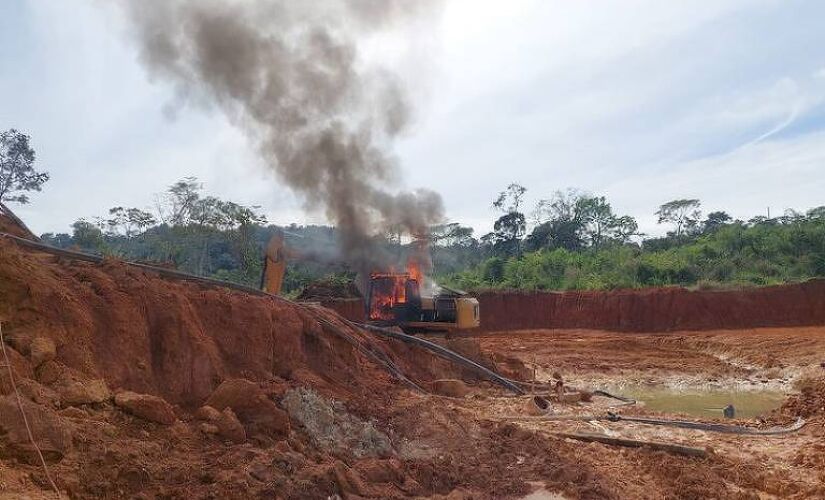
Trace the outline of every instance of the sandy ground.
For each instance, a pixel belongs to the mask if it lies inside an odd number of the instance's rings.
[[[484,350],[515,358],[531,366],[535,364],[540,369],[537,377],[547,379],[550,372],[558,371],[571,379],[614,388],[627,384],[645,383],[677,387],[694,386],[786,390],[793,381],[808,373],[817,375],[825,358],[825,327],[800,327],[692,332],[674,332],[658,334],[618,333],[588,330],[537,330],[489,333],[478,338]]]
[[[802,380],[825,376],[825,328],[772,328],[734,331],[682,332],[663,334],[636,334],[581,330],[544,330],[490,333],[478,338],[483,350],[519,360],[535,368],[539,380],[548,380],[552,374],[562,375],[567,383],[581,387],[604,388],[620,392],[623,387],[643,385],[671,388],[674,392],[724,388],[744,391],[781,390],[793,398]],[[714,457],[728,464],[731,469],[765,474],[759,486],[742,488],[735,478],[726,480],[718,495],[724,497],[741,490],[744,499],[755,493],[760,498],[821,495],[824,482],[823,461],[825,427],[820,419],[814,419],[798,433],[779,436],[740,436],[628,423],[595,422],[516,422],[518,426],[540,434],[550,435],[561,432],[597,432],[611,436],[679,444],[711,450]],[[626,461],[623,457],[636,452],[600,444],[579,444],[593,453],[576,456],[595,470],[611,473],[621,466],[624,479],[619,483],[629,498],[649,496],[664,480],[638,462]],[[657,413],[645,409],[643,405],[609,408],[617,402],[597,397],[593,402],[554,406],[555,413],[574,415],[601,414],[608,410],[627,415],[649,415],[672,418],[679,415]],[[477,399],[467,410],[479,418],[502,419],[523,415],[524,398],[518,403],[511,398]],[[727,421],[743,425],[767,426],[766,420],[775,423],[779,410],[759,418]],[[678,497],[691,497],[686,491]]]

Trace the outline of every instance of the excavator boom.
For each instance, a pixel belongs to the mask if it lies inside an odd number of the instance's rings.
[[[284,235],[279,232],[274,235],[270,240],[267,246],[264,259],[264,266],[261,283],[261,289],[266,292],[273,294],[279,295],[282,289],[286,268],[286,253],[284,243]]]

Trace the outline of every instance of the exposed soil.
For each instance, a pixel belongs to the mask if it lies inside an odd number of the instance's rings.
[[[311,300],[332,299],[336,298],[341,299],[361,299],[361,294],[353,282],[341,282],[326,280],[320,280],[311,283],[303,289],[297,298],[299,300]]]
[[[662,332],[682,330],[709,330],[754,328],[772,326],[804,326],[825,325],[825,280],[812,280],[805,283],[738,290],[691,290],[675,287],[632,290],[565,292],[486,292],[477,295],[480,304],[482,328],[489,331],[500,330],[550,328],[576,328],[641,332]]]
[[[576,330],[493,331],[477,338],[435,339],[513,377],[563,378],[568,385],[594,388],[641,382],[676,386],[729,385],[753,390],[764,385],[790,392],[786,403],[762,421],[736,421],[761,427],[787,424],[802,416],[809,422],[799,433],[773,438],[712,434],[707,432],[606,422],[546,422],[516,418],[531,414],[531,397],[514,397],[414,347],[375,338],[347,326],[329,309],[169,279],[117,262],[83,263],[25,249],[0,239],[0,311],[6,351],[37,442],[62,493],[71,498],[395,498],[522,498],[538,489],[571,498],[810,498],[825,495],[823,372],[825,328],[819,327],[642,334]],[[54,498],[22,424],[5,367],[0,375],[0,498]],[[706,458],[685,457],[645,448],[622,448],[561,438],[557,433],[583,430],[646,440],[666,441],[713,449]],[[365,351],[379,348],[404,374],[426,389],[444,385],[443,380],[463,379],[468,396],[450,397],[415,392],[397,381]],[[591,402],[553,402],[559,414],[599,414],[616,403],[596,396]],[[625,414],[654,415],[643,406],[612,408]]]

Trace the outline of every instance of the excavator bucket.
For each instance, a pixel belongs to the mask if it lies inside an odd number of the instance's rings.
[[[266,292],[278,295],[281,291],[286,269],[286,254],[283,233],[280,231],[273,235],[268,244],[266,249],[264,261],[264,267],[261,282],[261,289]]]

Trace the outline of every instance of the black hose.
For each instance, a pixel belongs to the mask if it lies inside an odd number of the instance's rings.
[[[505,388],[518,395],[524,395],[527,393],[523,389],[506,378],[487,368],[451,350],[432,342],[422,338],[371,325],[353,322],[345,320],[349,324],[380,335],[424,348],[447,360],[460,365],[482,375],[489,380]]]
[[[604,390],[598,389],[590,391],[593,395],[601,396],[612,399],[615,399],[624,403],[623,405],[614,405],[617,406],[631,406],[637,404],[637,400],[629,397],[614,394]],[[553,390],[553,385],[545,382],[530,382],[517,380],[505,377],[508,381],[521,387],[529,389],[540,388],[546,390]],[[571,386],[565,386],[565,387],[574,391],[582,392],[582,389]]]
[[[791,426],[784,428],[773,428],[764,430],[741,426],[677,420],[636,417],[628,417],[612,414],[608,414],[608,420],[613,421],[623,421],[651,425],[701,430],[713,432],[746,435],[779,435],[795,432],[802,428],[806,422],[804,419],[800,418]]]
[[[637,423],[641,424],[672,427],[740,435],[779,435],[792,433],[801,429],[807,422],[800,417],[792,426],[782,428],[758,429],[742,426],[678,420],[637,417],[628,417],[609,412],[605,415],[559,415],[535,416],[522,416],[506,417],[501,420],[526,421],[601,421]]]
[[[629,406],[637,404],[637,399],[631,398],[625,396],[613,394],[603,390],[593,390],[592,394],[601,396],[622,401],[625,405],[615,405],[618,406]]]

